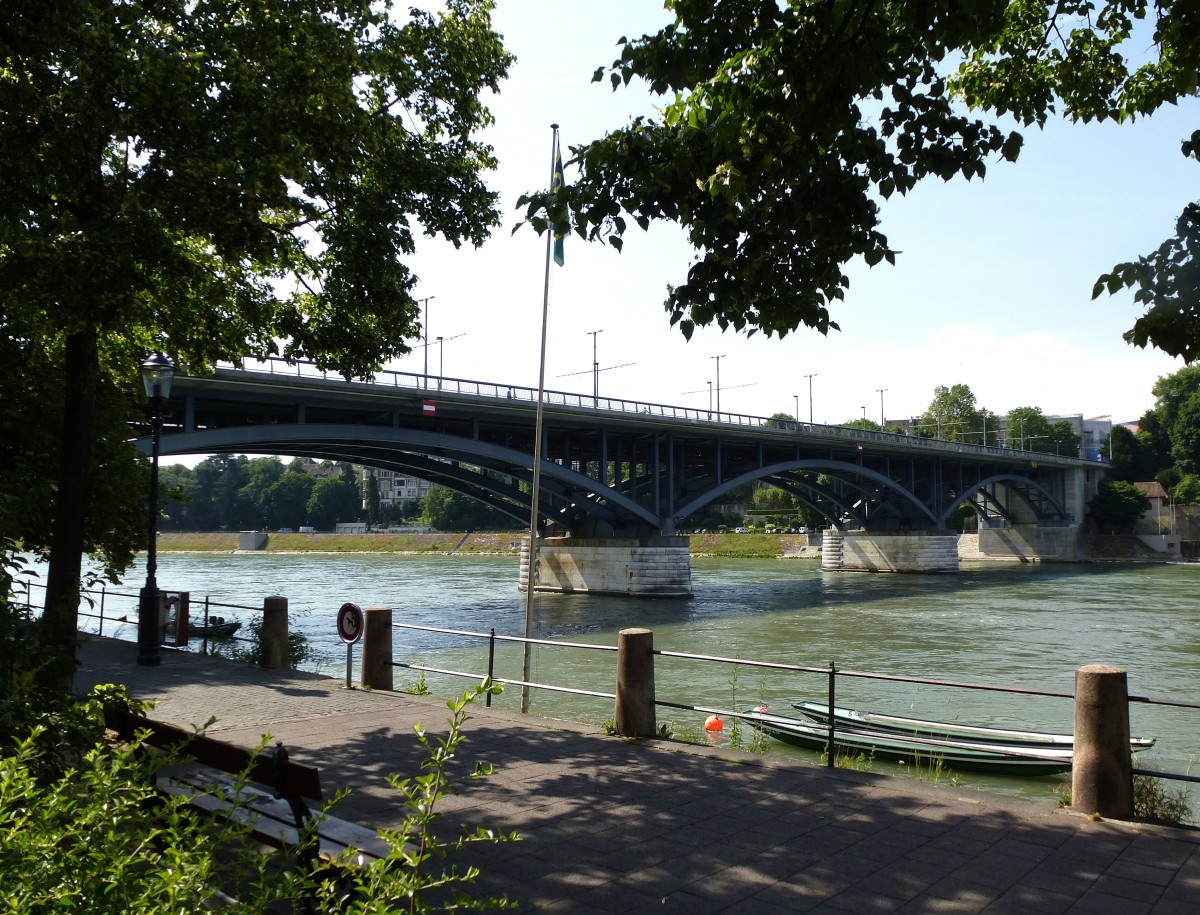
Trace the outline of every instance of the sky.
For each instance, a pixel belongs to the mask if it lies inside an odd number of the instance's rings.
[[[684,280],[692,255],[678,227],[665,224],[627,233],[624,252],[567,237],[564,267],[551,266],[546,389],[591,393],[594,345],[601,396],[707,408],[719,372],[721,410],[766,416],[779,412],[810,418],[819,423],[841,423],[864,416],[895,420],[923,413],[939,385],[967,384],[981,407],[997,414],[1032,405],[1048,415],[1110,416],[1114,422],[1134,421],[1153,405],[1152,385],[1184,364],[1164,353],[1130,347],[1121,337],[1141,313],[1130,293],[1090,299],[1094,281],[1117,263],[1150,253],[1170,234],[1186,202],[1196,199],[1200,167],[1179,154],[1180,142],[1200,125],[1200,104],[1195,99],[1129,125],[1075,125],[1053,120],[1045,130],[1028,129],[1018,163],[991,162],[985,180],[926,181],[908,195],[883,203],[881,229],[899,254],[896,266],[849,263],[847,299],[830,307],[841,329],[825,336],[804,327],[783,339],[698,328],[689,342],[671,326],[662,305],[668,284]],[[559,124],[565,152],[654,109],[655,100],[640,86],[611,92],[607,82],[591,83],[592,72],[619,56],[618,38],[656,31],[669,17],[653,0],[541,3],[534,0],[499,0],[493,22],[518,60],[490,105],[497,122],[485,135],[500,160],[488,183],[499,195],[504,224],[477,250],[424,239],[410,265],[420,279],[414,294],[427,301],[429,350],[413,340],[414,352],[388,366],[398,370],[444,376],[537,387],[546,242],[527,226],[513,233],[520,194],[549,186],[553,122]]]

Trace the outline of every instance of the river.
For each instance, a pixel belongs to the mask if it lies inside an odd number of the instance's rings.
[[[537,594],[534,601],[535,637],[615,646],[619,630],[636,625],[651,628],[656,649],[821,667],[833,660],[844,669],[1070,693],[1077,666],[1103,662],[1127,669],[1131,695],[1188,702],[1200,702],[1200,565],[1104,564],[1070,565],[966,564],[956,575],[901,575],[822,572],[817,562],[805,560],[697,560],[693,563],[693,598],[656,600]],[[518,636],[524,633],[524,595],[517,591],[517,561],[512,557],[363,554],[166,553],[159,556],[159,587],[190,592],[195,616],[204,597],[225,603],[261,606],[263,595],[287,595],[294,628],[306,633],[324,672],[343,678],[346,652],[335,631],[334,615],[343,602],[394,608],[393,621]],[[842,677],[838,682],[838,704],[932,718],[1070,732],[1073,713],[1069,700]],[[656,667],[657,695],[664,701],[739,709],[763,702],[785,711],[789,697],[825,698],[825,676],[659,658]],[[1133,734],[1158,737],[1157,746],[1137,759],[1141,767],[1188,772],[1200,745],[1200,711],[1136,703],[1130,708]],[[615,655],[540,646],[534,650],[533,681],[608,692],[614,689]],[[483,671],[487,662],[485,642],[400,629],[395,636],[395,660],[460,671]],[[535,690],[531,710],[540,715],[602,723],[612,717],[612,701]],[[1016,779],[964,774],[960,783],[1035,797],[1052,797],[1063,778]],[[702,737],[704,714],[661,708],[658,717],[677,733]],[[521,646],[499,643],[496,676],[520,679]],[[435,694],[447,696],[467,686],[462,679],[429,674],[426,681]],[[811,754],[770,740],[767,752],[812,758]],[[509,688],[495,703],[518,708],[519,688]],[[414,671],[396,670],[397,687],[417,680]],[[134,569],[121,590],[135,591],[143,573]],[[745,729],[727,728],[722,740],[745,741]],[[891,773],[898,767],[876,759],[872,770]],[[252,613],[220,608],[213,612],[249,619]]]

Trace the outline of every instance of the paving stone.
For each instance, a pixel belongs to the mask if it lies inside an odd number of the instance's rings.
[[[1200,912],[1200,831],[1089,819],[1053,805],[865,773],[816,767],[774,757],[656,740],[631,742],[614,740],[594,726],[522,716],[512,711],[475,708],[452,770],[461,778],[478,759],[492,763],[496,774],[475,782],[458,781],[459,793],[444,799],[436,831],[443,839],[476,826],[518,832],[519,842],[474,844],[457,863],[480,867],[479,891],[515,898],[520,913],[630,913],[895,913],[926,915],[1105,913],[1169,915]],[[338,812],[368,826],[394,828],[405,822],[404,798],[387,784],[388,775],[417,775],[427,754],[413,733],[421,723],[432,738],[445,733],[448,711],[442,699],[378,691],[346,690],[340,681],[313,674],[266,670],[217,658],[167,652],[160,667],[137,667],[135,644],[89,637],[81,647],[77,690],[99,683],[125,683],[133,697],[157,699],[155,718],[197,726],[216,716],[211,735],[240,745],[255,746],[266,732],[285,743],[294,759],[318,766],[328,795],[352,788]]]

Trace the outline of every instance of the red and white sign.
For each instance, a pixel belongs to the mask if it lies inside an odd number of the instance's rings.
[[[430,401],[424,401],[422,405],[422,414],[426,416],[432,416],[436,415],[436,406],[434,402]]]
[[[361,638],[363,630],[363,612],[357,604],[347,602],[342,605],[337,616],[337,627],[340,638],[349,645],[355,643]]]

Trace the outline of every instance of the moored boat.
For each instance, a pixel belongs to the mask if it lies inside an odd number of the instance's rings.
[[[227,620],[223,617],[210,615],[206,621],[200,620],[188,621],[188,632],[189,638],[231,638],[240,628],[242,624],[239,620]],[[166,625],[166,633],[173,637],[175,629],[175,622],[172,618]]]
[[[1057,747],[1074,748],[1074,735],[1015,730],[928,720],[845,708],[833,708],[835,728],[859,728],[906,736],[1025,747]],[[791,705],[813,722],[824,725],[829,721],[829,706],[817,702],[797,701]],[[1131,751],[1147,750],[1155,744],[1155,738],[1134,737],[1130,739]]]
[[[861,753],[926,767],[937,765],[950,769],[1027,776],[1051,775],[1068,771],[1072,765],[1073,747],[1037,747],[917,737],[853,727],[835,727],[834,742],[840,752]],[[826,750],[829,737],[829,725],[790,716],[772,714],[761,706],[746,713],[747,720],[768,735],[791,745],[819,751]]]

